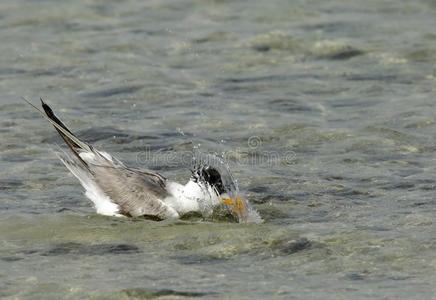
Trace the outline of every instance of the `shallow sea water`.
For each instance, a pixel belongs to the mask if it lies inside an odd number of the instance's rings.
[[[106,1],[2,0],[0,10],[0,298],[11,299],[359,299],[429,299],[435,297],[436,263],[436,92],[436,5],[434,1],[217,1]],[[176,222],[116,219],[96,215],[77,181],[66,170],[49,149],[60,142],[51,126],[19,99],[24,95],[36,103],[41,95],[80,137],[111,153],[132,166],[153,169],[182,182],[190,176],[187,166],[193,145],[224,156],[247,197],[265,220],[264,224],[232,224],[191,219]]]

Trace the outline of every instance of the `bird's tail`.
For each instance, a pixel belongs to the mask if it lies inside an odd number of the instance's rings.
[[[87,163],[79,156],[80,152],[94,152],[92,146],[86,143],[79,140],[65,125],[54,113],[50,106],[45,103],[42,99],[40,99],[44,112],[42,111],[25,98],[23,97],[22,99],[35,109],[48,121],[52,124],[65,142],[77,158],[87,167]]]

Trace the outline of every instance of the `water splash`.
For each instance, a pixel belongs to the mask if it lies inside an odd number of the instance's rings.
[[[192,169],[194,173],[198,174],[198,176],[202,176],[202,173],[197,171],[209,167],[211,167],[217,170],[221,176],[223,187],[228,196],[236,202],[232,205],[228,205],[224,204],[220,207],[213,209],[207,208],[203,211],[213,219],[229,219],[229,215],[234,217],[238,223],[260,223],[262,220],[259,214],[251,205],[247,199],[240,191],[237,180],[233,177],[228,164],[223,157],[217,154],[205,153],[201,152],[200,145],[193,147]],[[236,205],[239,209],[237,215],[233,212]]]

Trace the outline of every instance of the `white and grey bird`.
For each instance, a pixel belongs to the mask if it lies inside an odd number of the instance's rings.
[[[229,180],[218,168],[208,165],[200,165],[193,169],[192,175],[185,185],[170,180],[155,172],[128,167],[109,153],[95,149],[92,145],[82,141],[74,135],[54,113],[52,109],[41,99],[43,112],[27,100],[23,99],[42,114],[55,128],[70,149],[56,154],[72,174],[78,179],[85,190],[85,194],[93,203],[98,214],[119,217],[145,217],[160,220],[180,217],[189,213],[198,212],[204,215],[211,214],[214,209],[218,208],[232,216],[238,222],[246,222],[253,211],[246,200],[241,197],[225,182]]]

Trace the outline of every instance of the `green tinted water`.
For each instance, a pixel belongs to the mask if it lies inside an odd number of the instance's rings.
[[[434,298],[436,273],[435,191],[436,123],[435,111],[436,7],[433,1],[209,1],[109,1],[87,0],[66,2],[52,1],[2,1],[0,9],[0,297],[15,299],[142,299],[225,298],[321,299]],[[263,224],[241,225],[190,220],[158,223],[141,220],[121,220],[97,216],[76,181],[48,148],[59,141],[51,127],[19,100],[20,96],[45,98],[80,137],[113,154],[132,166],[150,168],[182,182],[188,179],[187,161],[193,144],[204,150],[224,155],[244,193],[265,220]]]

